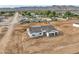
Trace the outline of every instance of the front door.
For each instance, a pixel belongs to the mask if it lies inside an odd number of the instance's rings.
[[[55,36],[55,33],[49,33],[50,38],[51,37]]]
[[[43,36],[46,36],[46,32],[43,32]]]

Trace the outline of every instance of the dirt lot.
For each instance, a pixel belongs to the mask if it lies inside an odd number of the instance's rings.
[[[62,34],[58,36],[54,37],[46,37],[32,38],[34,39],[29,38],[29,36],[27,34],[26,30],[29,26],[33,25],[37,25],[35,24],[30,24],[18,25],[15,27],[15,31],[14,32],[11,40],[9,41],[7,46],[6,49],[5,53],[50,53],[48,54],[53,53],[75,53],[79,52],[79,28],[76,28],[72,26],[73,23],[77,21],[78,20],[70,20],[68,21],[62,21],[56,22],[58,21],[54,22],[51,22],[52,25],[56,27],[56,28],[62,32]]]

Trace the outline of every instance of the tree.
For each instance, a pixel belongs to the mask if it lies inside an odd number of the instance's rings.
[[[31,16],[31,13],[29,12],[25,13],[30,16]]]
[[[58,13],[57,15],[58,17],[62,17],[62,13]]]
[[[56,17],[56,13],[57,12],[53,11],[53,17]]]
[[[51,11],[49,10],[47,11],[46,12],[47,17],[50,13],[51,15]]]
[[[52,16],[53,18],[53,14],[51,13],[47,16],[51,18]]]
[[[5,14],[5,12],[1,12],[1,14]]]
[[[24,11],[20,12],[23,16],[25,16],[27,12],[28,11]]]
[[[68,11],[66,12],[65,12],[63,17],[66,18],[70,19],[68,18],[74,16],[72,15],[74,14],[69,11]]]
[[[31,16],[31,15],[30,11],[24,11],[20,13],[24,16],[28,15]]]

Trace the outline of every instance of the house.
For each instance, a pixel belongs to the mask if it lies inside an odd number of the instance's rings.
[[[42,31],[41,26],[33,26],[27,29],[28,36],[29,35],[32,39],[32,37],[36,37],[43,36],[43,35]]]
[[[36,37],[45,36],[50,37],[51,36],[55,36],[59,34],[59,31],[55,29],[52,25],[47,25],[45,26],[33,26],[27,29],[27,32],[28,34],[31,38]]]
[[[73,26],[75,27],[79,27],[79,23],[77,22],[78,23],[74,23]]]
[[[42,18],[42,20],[51,21],[53,20],[50,18],[45,17],[47,18]]]
[[[21,16],[19,20],[20,25],[21,24],[26,23],[30,23],[30,21],[27,17],[23,16]]]
[[[33,22],[41,22],[41,20],[39,19],[34,18],[30,21]]]
[[[0,16],[0,22],[3,22],[5,18],[5,16]]]
[[[34,18],[30,21],[33,22],[47,22],[47,20],[37,19],[38,18]]]
[[[59,31],[55,29],[52,25],[47,25],[49,26],[40,26],[42,27],[42,31],[44,35],[45,33],[47,37],[52,36],[58,35],[59,33]]]

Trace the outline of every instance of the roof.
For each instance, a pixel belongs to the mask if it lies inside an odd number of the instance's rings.
[[[79,24],[79,22],[74,23],[77,24]]]
[[[41,26],[32,26],[34,27],[30,27],[30,33],[34,33],[43,32],[41,30]]]
[[[4,19],[6,17],[4,16],[0,16],[0,19]]]
[[[42,30],[46,30],[46,32],[51,32],[53,30],[57,30],[51,25],[47,25],[49,26],[41,26],[42,28]]]
[[[51,25],[48,25],[44,26],[34,26],[30,27],[29,31],[30,29],[30,33],[36,33],[41,32],[45,30],[47,32],[58,31]]]
[[[30,26],[37,26],[35,25],[40,26],[47,26],[48,24],[48,22],[36,22],[38,23],[35,22],[33,23],[31,23]]]
[[[42,20],[38,19],[34,19],[30,21],[34,22],[40,22]]]

